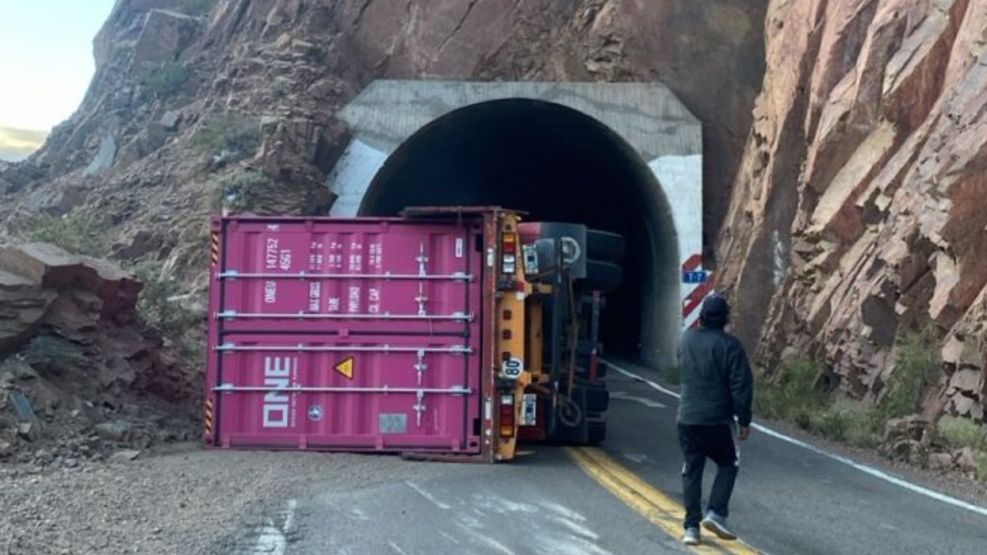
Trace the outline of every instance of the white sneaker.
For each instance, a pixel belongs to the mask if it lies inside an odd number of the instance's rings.
[[[700,544],[700,533],[699,529],[695,527],[686,528],[682,542],[686,545],[694,546]]]
[[[701,523],[702,527],[716,535],[719,538],[723,540],[735,540],[739,537],[735,533],[728,528],[725,518],[721,517],[713,511],[709,511]]]

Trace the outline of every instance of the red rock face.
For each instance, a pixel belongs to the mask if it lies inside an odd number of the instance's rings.
[[[119,444],[145,446],[169,439],[188,438],[195,428],[194,404],[199,395],[201,377],[163,346],[160,336],[146,325],[136,310],[141,283],[112,263],[68,253],[47,243],[33,243],[24,245],[0,244],[0,398],[6,400],[9,391],[18,391],[27,399],[38,419],[30,424],[31,434],[15,434],[18,419],[5,402],[0,408],[0,442],[9,447],[0,459],[5,459],[13,445],[14,460],[26,460],[43,445],[79,456],[97,456],[97,452]],[[103,446],[95,435],[106,422],[125,419],[128,431]]]
[[[762,26],[766,0],[712,0],[692,3],[675,0],[343,0],[217,0],[207,13],[179,14],[191,4],[174,0],[120,0],[95,41],[97,73],[84,102],[72,118],[54,130],[47,144],[29,163],[41,169],[38,176],[0,174],[0,219],[11,218],[6,227],[16,229],[38,209],[59,214],[75,210],[92,213],[105,223],[120,255],[134,255],[150,233],[155,251],[139,253],[170,260],[184,278],[195,279],[204,252],[191,247],[200,243],[207,214],[215,211],[224,186],[242,169],[263,170],[270,180],[257,212],[324,213],[331,200],[323,183],[347,136],[335,113],[375,78],[579,81],[664,81],[704,123],[707,237],[713,237],[723,216],[764,68]],[[260,140],[232,160],[200,138],[216,115],[231,114],[260,131]]]
[[[982,420],[987,346],[984,335],[987,272],[987,66],[984,61],[987,1],[860,0],[841,2],[815,1],[797,2],[772,1],[766,18],[767,74],[754,111],[754,123],[734,189],[730,212],[720,237],[721,281],[737,301],[741,332],[748,345],[756,345],[761,364],[772,369],[785,353],[809,353],[821,359],[851,397],[878,398],[895,356],[895,339],[907,330],[930,326],[942,336],[944,371],[939,398],[926,408],[934,414],[944,405],[948,411]]]

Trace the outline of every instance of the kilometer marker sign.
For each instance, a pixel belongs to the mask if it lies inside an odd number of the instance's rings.
[[[347,358],[338,363],[334,366],[334,370],[348,379],[352,380],[354,373],[354,357],[347,357]]]

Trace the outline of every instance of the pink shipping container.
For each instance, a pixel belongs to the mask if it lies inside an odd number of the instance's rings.
[[[355,450],[476,454],[481,452],[481,413],[489,376],[483,373],[483,347],[483,218],[423,222],[398,219],[257,218],[217,218],[213,224],[206,415],[206,441],[212,445],[226,447]]]

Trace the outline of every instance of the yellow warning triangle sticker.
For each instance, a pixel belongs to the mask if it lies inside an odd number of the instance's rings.
[[[348,357],[340,362],[334,366],[334,370],[348,379],[352,380],[354,373],[354,357]]]

